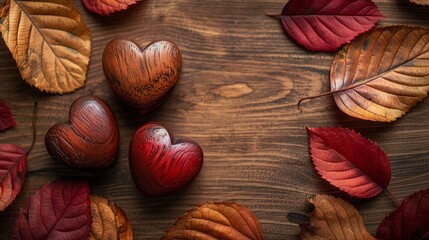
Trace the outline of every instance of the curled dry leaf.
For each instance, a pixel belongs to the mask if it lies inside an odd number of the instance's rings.
[[[370,0],[299,0],[290,0],[283,9],[281,17],[283,26],[287,33],[291,37],[298,43],[307,49],[313,51],[334,51],[342,45],[348,43],[358,35],[371,29],[383,16],[379,11],[376,5]]]
[[[203,240],[210,239],[246,240],[263,240],[262,230],[258,220],[248,209],[235,203],[230,203],[222,202],[220,203],[207,203],[199,206],[186,213],[182,218],[178,219],[174,225],[166,233],[162,240],[183,239]]]
[[[412,2],[416,4],[423,5],[429,5],[429,0],[409,0]]]
[[[368,198],[376,196],[388,186],[391,176],[391,170],[389,161],[387,156],[377,144],[363,137],[358,133],[352,130],[343,128],[331,127],[333,128],[308,128],[310,153],[316,169],[322,178],[323,178],[333,185],[344,191],[352,196],[362,198]]]
[[[24,182],[27,172],[27,159],[25,150],[18,146],[11,144],[0,144],[0,212],[2,211],[11,204],[19,193]]]
[[[331,92],[319,95],[319,96],[334,95],[335,102],[342,111],[351,116],[366,120],[385,122],[393,121],[405,114],[418,102],[428,95],[429,87],[429,30],[417,27],[397,26],[378,28],[361,36],[350,44],[345,46],[336,56],[331,67]],[[300,101],[317,97],[302,98]]]
[[[15,222],[13,233],[13,239],[17,240],[21,239],[25,240],[52,239],[86,240],[89,234],[91,226],[91,215],[89,191],[89,186],[87,182],[75,181],[57,181],[46,184],[33,195],[30,198],[23,209],[21,209]]]
[[[0,20],[2,36],[12,55],[16,62],[22,77],[29,84],[36,87],[42,91],[54,93],[66,93],[71,92],[83,86],[85,82],[90,56],[91,46],[89,30],[83,21],[78,10],[74,8],[69,0],[43,0],[39,1],[19,0],[6,0],[5,5],[0,11]]]
[[[93,219],[92,221],[91,230],[89,235],[88,240],[103,240],[107,239],[112,240],[132,240],[133,238],[132,230],[131,225],[125,214],[121,208],[120,208],[114,203],[102,197],[96,196],[91,196],[91,211]]]
[[[126,9],[131,5],[135,4],[140,0],[82,0],[83,4],[84,4],[85,8],[94,13],[101,15],[107,16],[119,11],[125,10]]]
[[[0,101],[0,131],[4,131],[16,125],[15,120],[14,122],[13,116],[9,107],[4,103]]]
[[[429,239],[429,188],[411,195],[405,198],[399,208],[386,217],[380,225],[378,229],[376,237],[381,239],[392,240],[400,240]]]
[[[352,205],[341,199],[326,195],[317,195],[314,197],[309,199],[309,202],[313,204],[315,208],[311,216],[310,223],[304,223],[300,224],[301,230],[301,236],[303,240],[310,239],[318,240],[322,239],[351,240],[376,240],[366,229],[362,217]]]

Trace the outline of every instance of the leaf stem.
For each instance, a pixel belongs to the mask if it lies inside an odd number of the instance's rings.
[[[35,144],[36,140],[36,127],[37,111],[37,104],[38,106],[37,100],[34,104],[32,120],[33,137],[31,145],[29,149],[27,150],[26,155],[28,156],[29,154],[32,150]]]
[[[277,18],[281,17],[281,14],[275,13],[266,13],[265,15],[268,17]]]
[[[301,103],[302,102],[308,100],[309,100],[320,97],[332,95],[339,92],[343,91],[344,90],[339,91],[339,90],[336,91],[326,92],[318,95],[306,97],[304,98],[302,98],[298,101],[297,106],[300,112],[302,112],[303,111],[301,105],[300,107]]]
[[[398,208],[400,206],[400,202],[398,198],[391,192],[386,188],[384,189],[387,194],[392,198]]]

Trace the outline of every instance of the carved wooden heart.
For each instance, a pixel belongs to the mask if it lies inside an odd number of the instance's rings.
[[[136,186],[146,195],[151,196],[165,196],[180,190],[189,184],[196,178],[202,167],[203,163],[203,154],[202,150],[196,142],[180,140],[175,142],[173,137],[166,128],[159,123],[155,122],[150,122],[140,127],[133,137],[131,141],[129,157],[130,169]]]
[[[108,83],[112,90],[124,101],[133,107],[138,109],[140,113],[145,113],[155,108],[161,103],[176,84],[180,76],[182,63],[179,49],[174,43],[167,41],[158,41],[148,45],[145,49],[141,49],[135,42],[128,40],[119,38],[112,41],[105,47],[102,60],[104,72]]]
[[[94,96],[83,96],[74,101],[70,109],[70,123],[57,124],[50,128],[45,137],[45,144],[48,151],[53,158],[62,163],[70,167],[80,169],[100,169],[109,167],[113,163],[117,156],[119,137],[117,123],[115,118],[112,112],[105,102],[99,98]]]

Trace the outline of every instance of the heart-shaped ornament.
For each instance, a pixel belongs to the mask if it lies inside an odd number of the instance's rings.
[[[189,184],[196,178],[202,167],[203,163],[203,152],[200,146],[196,142],[183,140],[175,141],[173,137],[165,127],[159,123],[155,122],[150,122],[140,127],[132,138],[130,146],[129,157],[130,168],[135,184],[145,195],[152,196],[166,196],[182,189]]]
[[[109,86],[120,98],[131,106],[139,110],[140,113],[145,113],[159,106],[176,84],[180,76],[182,61],[181,54],[176,44],[168,41],[158,41],[150,44],[145,49],[141,49],[135,42],[121,38],[113,40],[105,47],[102,60],[104,72]]]
[[[53,158],[69,167],[88,170],[106,168],[112,165],[117,155],[119,144],[119,137],[116,119],[107,104],[100,98],[93,96],[84,96],[75,100],[71,106],[69,116],[70,122],[55,125],[49,129],[45,137],[45,144],[48,151]]]

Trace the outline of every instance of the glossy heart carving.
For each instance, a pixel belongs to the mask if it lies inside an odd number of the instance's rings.
[[[203,163],[203,153],[201,148],[196,142],[181,140],[175,142],[173,137],[165,127],[159,123],[155,122],[150,122],[140,127],[131,140],[129,158],[130,168],[135,184],[145,195],[152,196],[165,196],[180,190],[189,184],[196,178],[202,167]]]
[[[181,54],[178,47],[174,43],[167,41],[158,41],[148,45],[143,51],[135,42],[125,39],[119,38],[113,40],[105,47],[102,60],[104,72],[109,86],[120,98],[131,106],[139,110],[140,113],[145,113],[159,106],[176,84],[180,76],[182,63]]]
[[[100,98],[93,96],[84,96],[75,100],[70,108],[69,123],[57,124],[50,128],[45,137],[45,144],[48,151],[51,156],[58,161],[72,168],[89,170],[106,168],[112,165],[117,156],[119,137],[116,119],[107,104]]]

